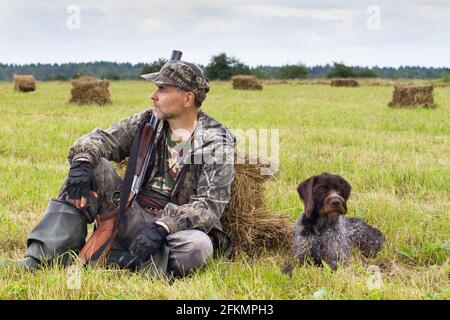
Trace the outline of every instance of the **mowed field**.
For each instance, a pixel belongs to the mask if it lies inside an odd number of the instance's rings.
[[[348,215],[362,218],[382,231],[388,240],[377,258],[367,259],[356,253],[348,264],[333,272],[328,269],[311,266],[294,268],[292,279],[280,272],[285,256],[275,252],[265,254],[259,259],[250,259],[244,255],[233,261],[215,260],[189,277],[174,281],[148,279],[144,274],[124,271],[89,268],[82,270],[80,290],[68,290],[66,270],[54,267],[30,273],[12,269],[0,269],[0,299],[449,299],[450,249],[450,87],[435,88],[436,109],[391,109],[387,107],[394,89],[390,86],[363,86],[356,88],[338,88],[316,84],[265,84],[263,92],[234,91],[229,82],[214,82],[203,109],[231,129],[280,129],[280,170],[277,176],[266,184],[266,199],[270,210],[282,212],[296,220],[303,208],[296,191],[297,184],[312,175],[327,172],[338,174],[347,179],[353,187],[348,206]],[[112,82],[110,89],[113,102],[111,106],[80,106],[69,104],[71,86],[69,82],[39,82],[35,93],[22,94],[13,92],[11,83],[0,83],[0,258],[21,258],[25,252],[27,235],[41,217],[50,198],[55,197],[68,172],[67,153],[73,141],[97,127],[105,128],[117,121],[151,106],[149,98],[154,86],[142,81]]]

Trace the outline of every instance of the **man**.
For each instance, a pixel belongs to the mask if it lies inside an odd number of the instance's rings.
[[[124,268],[139,269],[151,265],[168,275],[181,276],[205,264],[215,253],[227,255],[230,251],[230,240],[222,231],[220,219],[230,199],[230,188],[234,177],[233,154],[235,139],[228,129],[201,111],[201,105],[210,89],[208,79],[197,65],[179,60],[170,60],[157,72],[141,76],[157,86],[151,97],[153,108],[125,119],[105,130],[96,129],[76,141],[70,149],[68,157],[70,164],[69,174],[56,199],[51,200],[43,218],[28,237],[26,259],[2,263],[23,266],[34,270],[60,256],[64,263],[68,257],[64,253],[70,250],[77,252],[84,261],[96,261],[101,259]],[[120,162],[128,157],[129,161],[123,181],[112,167],[109,161]],[[86,225],[96,220],[96,229],[93,236],[85,243]]]

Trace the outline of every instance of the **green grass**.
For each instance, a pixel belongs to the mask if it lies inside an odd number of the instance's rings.
[[[362,86],[358,88],[335,88],[323,85],[266,84],[262,92],[233,91],[229,82],[215,82],[204,106],[205,111],[232,129],[280,129],[280,172],[274,180],[267,183],[266,198],[271,210],[284,212],[297,219],[302,209],[296,190],[298,183],[309,176],[326,171],[342,175],[352,184],[353,189],[349,204],[349,215],[360,217],[383,231],[388,241],[377,258],[366,259],[355,253],[350,263],[333,272],[312,266],[295,268],[292,280],[280,272],[285,256],[273,253],[251,261],[243,256],[234,261],[213,261],[190,277],[170,283],[165,280],[153,280],[140,273],[90,268],[82,270],[81,290],[68,290],[65,270],[54,267],[31,274],[12,269],[0,269],[0,299],[315,299],[449,299],[450,200],[450,89],[446,87],[435,88],[436,110],[420,109],[391,109],[386,107],[392,96],[392,88],[388,86]],[[0,257],[20,257],[24,254],[27,235],[40,218],[50,198],[55,196],[68,171],[66,158],[69,147],[77,138],[97,127],[105,128],[114,122],[147,108],[152,87],[149,83],[129,81],[111,83],[113,106],[79,106],[69,104],[70,83],[38,83],[36,93],[22,94],[13,92],[11,83],[0,83]],[[367,283],[372,275],[366,268],[370,265],[378,265],[381,271],[382,283],[379,289],[368,289]]]

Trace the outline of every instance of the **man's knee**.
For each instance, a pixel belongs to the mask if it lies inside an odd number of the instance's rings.
[[[191,241],[192,251],[192,255],[196,258],[198,262],[202,264],[204,263],[212,257],[213,253],[213,246],[212,242],[209,237],[204,233],[200,231],[189,241]]]
[[[171,250],[169,260],[169,267],[177,274],[184,274],[192,270],[203,266],[213,255],[213,245],[211,240],[207,234],[198,230],[184,230],[171,235],[167,238]]]

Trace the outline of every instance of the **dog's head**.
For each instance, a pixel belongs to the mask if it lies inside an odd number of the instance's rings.
[[[310,178],[300,183],[297,189],[300,197],[304,204],[304,216],[303,221],[307,224],[312,224],[320,217],[325,218],[328,222],[336,221],[340,215],[344,215],[347,211],[347,205],[346,203],[350,195],[351,187],[349,183],[340,176],[327,173],[324,173],[319,175],[310,177]]]

